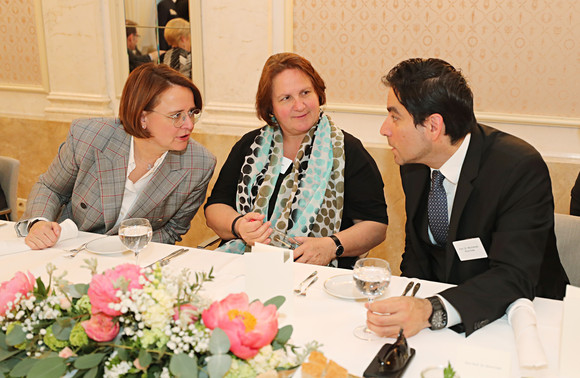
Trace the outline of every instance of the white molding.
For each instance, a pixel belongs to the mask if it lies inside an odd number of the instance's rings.
[[[30,85],[14,84],[16,85],[8,84],[0,84],[0,90],[5,91],[3,90],[10,91],[20,92],[39,93],[47,93],[47,89],[42,85]]]
[[[204,95],[205,91],[204,68],[203,40],[202,27],[203,23],[202,16],[202,9],[201,0],[189,0],[190,18],[192,53],[192,80],[201,92],[203,98],[205,99]]]
[[[51,103],[45,109],[46,116],[48,120],[69,121],[75,118],[86,116],[97,116],[110,117],[115,115],[110,106],[111,100],[108,96],[94,95],[90,95],[78,93],[52,93],[47,96],[47,100]]]
[[[483,112],[475,112],[476,118],[481,123],[489,122],[507,124],[548,126],[565,127],[576,127],[580,128],[580,118],[566,117],[529,115],[511,114]],[[328,104],[324,107],[329,111],[341,113],[363,114],[372,115],[381,115],[386,116],[386,106],[372,105],[359,105],[337,104]]]

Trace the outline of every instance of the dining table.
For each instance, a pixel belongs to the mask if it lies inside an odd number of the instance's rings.
[[[362,377],[368,365],[385,343],[393,343],[395,339],[381,338],[375,341],[368,341],[357,338],[353,333],[354,328],[366,322],[365,298],[354,293],[344,292],[344,287],[353,286],[351,270],[297,263],[293,263],[291,287],[295,287],[316,269],[318,278],[304,296],[292,294],[292,311],[279,322],[293,325],[292,344],[302,345],[316,340],[325,356],[347,369],[351,375]],[[451,364],[455,366],[466,358],[477,361],[479,355],[484,363],[489,363],[490,356],[502,356],[505,372],[497,375],[511,377],[559,377],[559,356],[563,302],[544,298],[535,298],[533,302],[538,324],[538,333],[548,361],[548,366],[541,369],[520,369],[513,331],[505,315],[467,337],[462,333],[457,333],[449,329],[436,330],[424,329],[407,340],[408,346],[416,351],[414,357],[410,360],[402,377],[420,377],[423,370],[429,367]],[[101,238],[119,238],[80,231],[76,237],[58,242],[54,247],[41,250],[31,250],[8,254],[0,252],[0,283],[9,280],[17,271],[29,271],[36,277],[47,278],[46,266],[51,263],[58,267],[57,275],[66,272],[66,278],[73,283],[89,283],[91,278],[91,272],[85,267],[87,258],[96,258],[99,272],[124,263],[135,263],[135,256],[129,250],[115,253],[97,253],[84,250],[71,259],[67,250],[78,247],[84,243]],[[215,300],[221,299],[229,294],[245,291],[246,271],[243,255],[186,247],[187,252],[171,260],[165,268],[180,275],[183,269],[188,269],[192,272],[207,272],[213,268],[214,281],[204,283],[203,294]],[[394,276],[382,297],[400,296],[410,281],[421,284],[415,296],[422,298],[434,295],[451,285],[405,277]],[[139,265],[146,266],[169,254],[182,246],[151,242],[139,255]],[[17,239],[13,222],[5,222],[0,227],[0,241]]]

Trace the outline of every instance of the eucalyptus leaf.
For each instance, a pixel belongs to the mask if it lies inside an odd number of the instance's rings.
[[[18,350],[6,351],[8,350],[0,350],[0,361],[3,361],[13,357],[14,356],[20,353],[25,353],[24,351]]]
[[[23,330],[21,325],[14,325],[14,326],[11,331],[7,334],[5,340],[6,344],[10,346],[14,346],[22,343],[26,340],[25,336],[25,332]]]
[[[118,358],[123,361],[127,361],[129,359],[129,355],[127,350],[123,348],[116,348]]]
[[[281,344],[286,344],[292,335],[293,329],[292,325],[286,325],[278,330],[278,332],[275,338],[275,340]]]
[[[68,317],[63,317],[65,318],[60,318],[56,320],[56,321],[52,326],[52,331],[55,337],[59,340],[67,341],[69,339],[72,329],[76,323],[72,318]]]
[[[5,377],[9,376],[9,373],[15,365],[21,361],[22,360],[17,358],[14,358],[3,361],[0,362],[0,376]]]
[[[169,368],[171,374],[178,378],[196,377],[198,373],[197,358],[192,358],[185,354],[182,353],[173,355],[170,361]]]
[[[4,332],[0,331],[0,348],[5,349],[5,350],[8,349],[8,345],[7,345],[5,340],[6,338],[6,334]]]
[[[284,296],[275,296],[264,303],[264,306],[271,305],[269,304],[274,304],[277,308],[278,309],[284,304],[286,300]]]
[[[215,328],[212,333],[209,343],[209,349],[212,355],[226,354],[230,348],[230,343],[229,339],[227,335],[223,330],[219,328]]]
[[[150,365],[152,361],[152,357],[150,353],[148,353],[145,349],[141,349],[139,353],[139,365],[140,363],[141,367],[146,368]]]
[[[85,375],[84,374],[84,378],[96,378],[98,375],[99,369],[98,365],[97,367],[94,367],[87,371]]]
[[[79,298],[88,293],[89,284],[71,284],[66,287],[67,290],[70,295],[74,298]]]
[[[107,355],[104,353],[95,353],[93,354],[89,354],[78,357],[74,362],[74,367],[78,369],[89,369],[98,366],[103,359]]]
[[[52,357],[44,359],[38,360],[36,362],[29,371],[27,376],[37,378],[59,378],[63,376],[66,371],[67,367],[65,360],[59,357]]]
[[[26,358],[17,363],[10,372],[10,376],[13,377],[25,377],[28,373],[32,367],[38,360],[27,358]]]
[[[207,362],[207,367],[209,374],[209,378],[221,378],[227,373],[230,368],[232,359],[230,355],[223,354],[221,355],[214,355],[207,358],[208,364]]]

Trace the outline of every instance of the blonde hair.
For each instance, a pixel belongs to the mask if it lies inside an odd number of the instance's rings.
[[[182,18],[174,18],[167,23],[165,27],[164,36],[168,44],[173,47],[176,47],[181,37],[190,37],[190,23]]]

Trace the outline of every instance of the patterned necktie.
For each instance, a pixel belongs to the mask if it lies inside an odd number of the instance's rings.
[[[428,198],[428,214],[429,226],[434,238],[438,245],[445,245],[446,243],[448,228],[448,217],[447,196],[443,186],[444,175],[439,170],[434,170],[432,173],[432,183]]]

